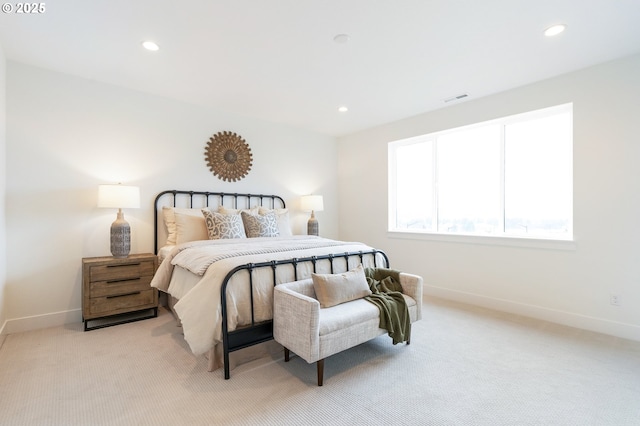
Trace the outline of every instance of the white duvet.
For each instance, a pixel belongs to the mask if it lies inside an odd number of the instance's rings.
[[[178,245],[165,257],[152,280],[151,285],[179,299],[173,308],[182,322],[184,337],[194,354],[199,355],[207,352],[222,340],[221,321],[221,287],[226,274],[235,267],[240,265],[320,255],[371,250],[369,246],[356,242],[343,242],[312,236],[213,240],[199,241]],[[227,288],[228,327],[230,331],[251,322],[250,300],[247,271],[240,271],[230,281]],[[273,292],[272,268],[255,269],[253,276],[254,313],[256,322],[272,319]],[[284,265],[277,268],[277,283],[294,281],[293,266]],[[341,259],[334,264],[334,272],[338,273],[351,269],[360,263],[359,257],[351,257],[348,265]],[[308,278],[312,271],[312,264],[298,264],[298,279]],[[317,261],[317,273],[330,273],[330,266],[328,260]],[[372,256],[366,256],[364,266],[374,266]],[[176,277],[184,276],[182,284]]]

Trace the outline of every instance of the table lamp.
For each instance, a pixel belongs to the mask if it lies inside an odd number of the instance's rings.
[[[320,195],[308,195],[301,198],[301,206],[302,210],[307,211],[311,210],[311,216],[308,221],[308,225],[307,234],[319,236],[319,226],[314,214],[315,211],[323,211],[323,197]]]
[[[124,219],[122,208],[140,208],[140,187],[117,184],[118,185],[99,185],[98,192],[98,207],[103,208],[118,208],[117,219],[111,224],[110,243],[110,247],[113,257],[118,258],[124,258],[128,257],[130,250],[130,226]]]

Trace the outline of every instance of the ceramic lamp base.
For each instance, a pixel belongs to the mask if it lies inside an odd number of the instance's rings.
[[[309,235],[313,235],[318,236],[319,234],[319,227],[318,222],[314,215],[313,210],[311,216],[308,221],[307,234]]]
[[[111,226],[110,243],[110,247],[113,257],[118,258],[127,258],[130,252],[130,226],[124,219],[122,211],[118,212],[117,220],[113,222]]]

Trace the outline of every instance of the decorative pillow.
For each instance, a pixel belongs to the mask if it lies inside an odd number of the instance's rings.
[[[273,210],[262,207],[260,207],[258,212],[260,215],[264,215],[273,212],[276,214],[279,233],[280,236],[293,236],[290,223],[289,218],[289,214],[288,209],[273,209]]]
[[[312,280],[316,296],[322,308],[326,308],[361,298],[372,294],[365,276],[363,267],[361,265],[350,271],[339,274],[318,274],[312,273]]]
[[[279,236],[276,214],[272,212],[265,215],[252,215],[242,211],[241,215],[247,238],[264,237],[275,237]]]
[[[183,209],[189,211],[185,212],[175,208],[174,212],[176,228],[176,244],[180,244],[192,241],[203,240],[208,240],[208,233],[204,218],[200,210],[201,209]],[[198,217],[194,215],[194,211],[198,213]]]
[[[222,214],[218,212],[213,212],[208,209],[201,209],[202,213],[204,217],[208,233],[208,239],[215,239],[246,238],[243,222],[240,214]]]

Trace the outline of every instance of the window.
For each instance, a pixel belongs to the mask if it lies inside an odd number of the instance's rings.
[[[572,224],[573,167],[572,162],[572,104],[567,104],[389,143],[389,231],[400,232],[493,236],[569,240],[573,239]]]

